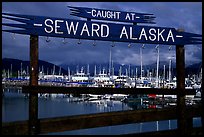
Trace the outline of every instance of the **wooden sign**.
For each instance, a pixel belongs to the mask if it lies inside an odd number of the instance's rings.
[[[112,21],[124,22],[137,23],[149,23],[153,24],[156,22],[153,22],[155,17],[154,18],[153,14],[145,13],[127,12],[118,11],[110,10],[99,9],[93,8],[77,7],[67,6],[70,8],[71,12],[70,16],[71,15],[76,16],[89,19],[105,20]]]
[[[201,44],[203,40],[198,37],[202,37],[202,35],[184,32],[179,32],[174,28],[159,27],[151,26],[135,25],[121,24],[90,21],[74,20],[61,18],[57,18],[40,16],[20,15],[7,13],[3,13],[3,18],[13,20],[21,23],[22,24],[2,23],[2,25],[18,28],[21,29],[9,30],[2,30],[5,31],[15,33],[33,35],[52,37],[70,38],[77,39],[99,40],[104,41],[126,42],[133,43],[159,44],[168,45],[176,45],[197,44]]]

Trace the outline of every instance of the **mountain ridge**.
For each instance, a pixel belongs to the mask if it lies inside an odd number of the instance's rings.
[[[76,72],[77,68],[79,72],[82,66],[83,67],[86,73],[87,71],[87,67],[89,64],[89,71],[92,76],[94,73],[95,66],[96,64],[97,69],[97,73],[99,73],[99,69],[102,71],[103,68],[105,68],[105,72],[108,73],[109,67],[109,63],[101,63],[95,64],[95,63],[85,64],[74,64],[76,63],[66,64],[56,65],[52,63],[43,60],[39,60],[39,70],[41,71],[43,70],[45,74],[51,74],[53,73],[53,69],[55,69],[55,74],[59,74],[60,68],[61,70],[61,74],[67,75],[68,73],[68,66],[72,74],[74,74]],[[21,64],[22,66],[22,70],[26,71],[29,70],[30,61],[26,61],[18,59],[8,58],[3,58],[2,61],[2,70],[11,70],[16,73],[21,70]],[[126,71],[126,68],[129,72],[129,65],[130,65],[130,73],[134,73],[135,75],[135,68],[137,67],[137,75],[140,75],[140,72],[141,66],[137,66],[133,65],[129,64],[128,65],[122,65],[118,63],[114,63],[113,65],[114,67],[114,71],[115,75],[118,75],[119,69],[121,67],[122,67],[122,71],[124,75]],[[185,70],[186,74],[191,75],[199,73],[200,69],[202,66],[202,62],[198,63],[196,63],[192,65],[185,67]],[[169,63],[163,61],[159,63],[159,71],[160,75],[162,75],[164,67],[165,64],[165,71],[167,72],[169,69]],[[156,72],[156,63],[154,63],[152,64],[143,66],[143,71],[144,69],[146,74],[148,69],[150,71],[154,71],[155,74]],[[172,66],[172,74],[175,75],[176,75],[176,65],[173,61]],[[11,65],[12,63],[12,67],[11,69]]]

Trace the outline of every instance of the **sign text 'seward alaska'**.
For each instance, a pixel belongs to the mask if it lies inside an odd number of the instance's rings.
[[[71,7],[71,15],[87,18],[87,21],[81,20],[76,20],[70,19],[49,17],[28,15],[13,14],[7,13],[2,13],[3,18],[19,22],[22,24],[1,23],[3,25],[11,27],[21,28],[17,30],[3,30],[3,31],[22,34],[42,36],[67,38],[80,39],[96,40],[121,42],[138,43],[155,44],[172,45],[200,44],[202,43],[201,35],[192,33],[184,32],[179,32],[174,28],[160,27],[139,25],[133,23],[154,23],[153,20],[154,18],[153,14],[143,13],[128,12],[124,12],[109,10],[96,9],[77,7]],[[91,19],[105,20],[121,22],[128,22],[133,24],[112,23],[93,21]]]

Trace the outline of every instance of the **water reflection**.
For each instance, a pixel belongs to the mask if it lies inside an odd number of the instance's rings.
[[[85,114],[91,114],[95,113],[108,112],[126,110],[146,109],[151,108],[156,108],[163,107],[158,105],[141,103],[141,101],[136,101],[122,102],[118,100],[113,100],[103,99],[98,102],[84,101],[74,101],[70,99],[70,96],[67,97],[57,96],[55,97],[39,97],[38,102],[38,114],[39,118],[58,117],[63,116],[67,116]],[[49,133],[48,135],[106,135],[110,135],[127,134],[139,132],[144,132],[160,130],[174,129],[177,128],[177,120],[166,120],[164,121],[158,121],[138,123],[122,125],[115,126],[111,126],[96,128],[69,131],[53,133]],[[2,96],[2,121],[5,122],[17,121],[24,120],[28,120],[28,106],[29,100],[24,96],[26,95],[21,93],[21,90],[15,89],[4,89]],[[193,118],[193,125],[197,126],[201,126],[201,118]]]

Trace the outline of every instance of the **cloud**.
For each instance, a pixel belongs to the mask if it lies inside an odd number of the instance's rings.
[[[77,19],[80,20],[81,18],[68,15],[70,14],[68,5],[80,7],[98,8],[131,12],[153,13],[156,17],[156,22],[153,26],[169,27],[180,28],[184,28],[188,32],[202,34],[202,2],[53,2],[2,2],[2,12],[17,13],[19,14],[36,15],[63,18]],[[82,44],[77,45],[78,39],[65,39],[69,43],[63,44],[63,38],[50,38],[51,40],[48,44],[46,41],[46,37],[39,37],[39,59],[51,62],[57,64],[67,64],[76,62],[91,63],[97,62],[104,63],[109,61],[109,57],[110,49],[112,42],[102,41],[96,41],[97,46],[93,46],[93,40],[81,40]],[[2,57],[16,58],[18,59],[29,60],[29,36],[21,35],[17,34],[14,41],[11,33],[2,32]],[[112,50],[112,55],[114,62],[122,64],[131,64],[140,65],[140,50],[141,44],[133,43],[130,49],[127,45],[130,43],[120,42],[115,42],[116,46]],[[185,45],[186,55],[186,63],[189,63],[202,61],[202,45]],[[143,51],[143,64],[145,65],[149,64],[156,63],[156,59],[157,55],[155,49],[155,45],[147,44],[145,49]],[[175,46],[173,46],[172,53],[169,53],[168,46],[160,45],[160,61],[168,61],[168,56],[175,57]]]
[[[119,50],[119,49],[115,51],[114,56],[114,57],[118,63],[121,62],[122,64],[126,64],[141,65],[141,57],[142,59],[142,63],[143,65],[156,64],[157,60],[158,53],[156,49],[155,50],[155,45],[146,45],[144,49],[140,50],[141,46],[138,46],[133,49],[134,50],[129,49],[125,50]],[[176,60],[173,58],[175,57],[175,53],[174,51],[170,51],[170,52],[166,50],[168,47],[169,46],[160,46],[159,53],[159,60],[162,61],[167,61],[169,60],[169,56],[172,60]]]
[[[185,63],[188,65],[190,65],[201,62],[202,60],[202,46],[200,45],[201,46],[195,45],[187,45],[189,46],[185,46]]]

